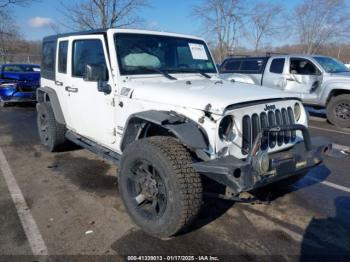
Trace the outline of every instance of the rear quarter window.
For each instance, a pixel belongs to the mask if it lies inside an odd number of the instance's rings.
[[[242,62],[240,70],[243,71],[253,71],[260,72],[261,68],[262,68],[263,62],[262,60],[247,60]]]
[[[261,74],[265,66],[266,61],[265,58],[241,58],[239,59],[227,59],[222,65],[220,69],[221,74],[222,73],[238,73],[257,74]]]
[[[239,70],[241,62],[241,60],[228,60],[226,61],[225,61],[221,67],[221,70],[219,70],[223,73],[229,72],[233,72]]]
[[[42,52],[41,73],[41,76],[48,79],[53,80],[55,79],[55,65],[56,45],[56,41],[52,41],[43,43]]]

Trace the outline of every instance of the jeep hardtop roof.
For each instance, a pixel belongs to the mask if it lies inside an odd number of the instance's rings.
[[[108,31],[113,31],[113,33],[129,33],[142,34],[146,34],[163,35],[176,37],[185,38],[195,39],[204,41],[204,39],[195,36],[182,34],[173,33],[169,32],[157,31],[148,30],[134,29],[125,29],[112,28],[108,29],[100,29],[83,31],[73,32],[61,34],[52,35],[45,37],[44,37],[43,41],[45,42],[49,41],[50,42],[55,41],[59,38],[72,36],[85,35],[103,34],[107,34]]]
[[[51,80],[55,80],[55,68],[54,66],[56,62],[56,50],[57,40],[60,38],[72,36],[91,35],[102,35],[107,36],[107,33],[111,32],[112,34],[117,33],[142,34],[165,36],[193,39],[202,41],[206,41],[201,38],[189,35],[180,34],[167,32],[155,31],[135,29],[127,29],[111,28],[109,29],[100,29],[84,31],[66,33],[62,34],[51,35],[43,38],[42,52],[43,52],[42,58],[41,69],[41,77],[47,79]],[[45,58],[50,57],[47,62]]]

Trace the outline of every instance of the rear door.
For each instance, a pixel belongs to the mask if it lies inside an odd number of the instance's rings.
[[[269,61],[266,66],[265,71],[263,75],[263,79],[262,81],[263,85],[272,88],[280,89],[284,89],[285,85],[286,62],[286,57],[274,57],[269,60]]]
[[[57,43],[56,54],[56,66],[55,64],[56,71],[54,84],[55,86],[55,90],[60,102],[61,106],[61,108],[65,117],[66,122],[69,122],[69,113],[67,105],[68,94],[65,90],[65,86],[68,85],[69,78],[68,71],[68,57],[69,43],[69,39],[67,38],[60,38],[62,39],[58,39]]]
[[[70,37],[70,45],[69,58],[68,62],[70,66],[68,81],[63,85],[68,96],[69,122],[70,128],[79,134],[107,147],[111,147],[115,142],[114,118],[115,110],[114,104],[115,92],[115,86],[113,82],[110,65],[109,58],[103,35],[89,35],[85,36]],[[105,84],[109,84],[112,90],[109,94],[98,91],[98,81],[84,81],[85,65],[96,65],[105,66],[108,70],[108,79]]]

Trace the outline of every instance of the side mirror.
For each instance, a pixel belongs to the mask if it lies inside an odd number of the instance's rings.
[[[97,86],[98,91],[101,92],[105,93],[106,94],[110,94],[112,90],[110,84],[109,86],[108,82],[104,81],[100,81],[102,80],[98,81]]]
[[[83,76],[84,81],[90,81],[94,82],[103,81],[107,81],[108,79],[108,71],[106,66],[105,65],[97,64],[86,64],[85,67],[84,78]]]

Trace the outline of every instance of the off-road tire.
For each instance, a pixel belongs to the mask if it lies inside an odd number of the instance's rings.
[[[43,145],[51,152],[55,152],[59,151],[66,145],[67,141],[65,137],[66,131],[66,127],[56,121],[51,105],[47,102],[37,104],[37,124],[40,140]],[[42,120],[46,121],[44,125]]]
[[[328,121],[337,126],[342,128],[346,128],[350,127],[350,119],[342,119],[336,115],[336,108],[339,104],[344,103],[348,103],[346,104],[350,105],[350,94],[342,94],[344,95],[339,95],[331,98],[327,106],[327,117]]]
[[[139,140],[132,143],[127,147],[122,156],[119,177],[119,191],[127,211],[132,219],[141,229],[149,234],[160,238],[164,238],[172,236],[184,231],[194,220],[199,212],[202,201],[202,184],[200,176],[192,166],[192,159],[187,149],[174,138],[170,137],[159,137],[152,137]],[[128,177],[136,161],[148,161],[158,172],[164,181],[167,198],[166,207],[164,213],[155,220],[146,219],[138,213],[137,209],[133,203],[134,199],[128,194]]]

